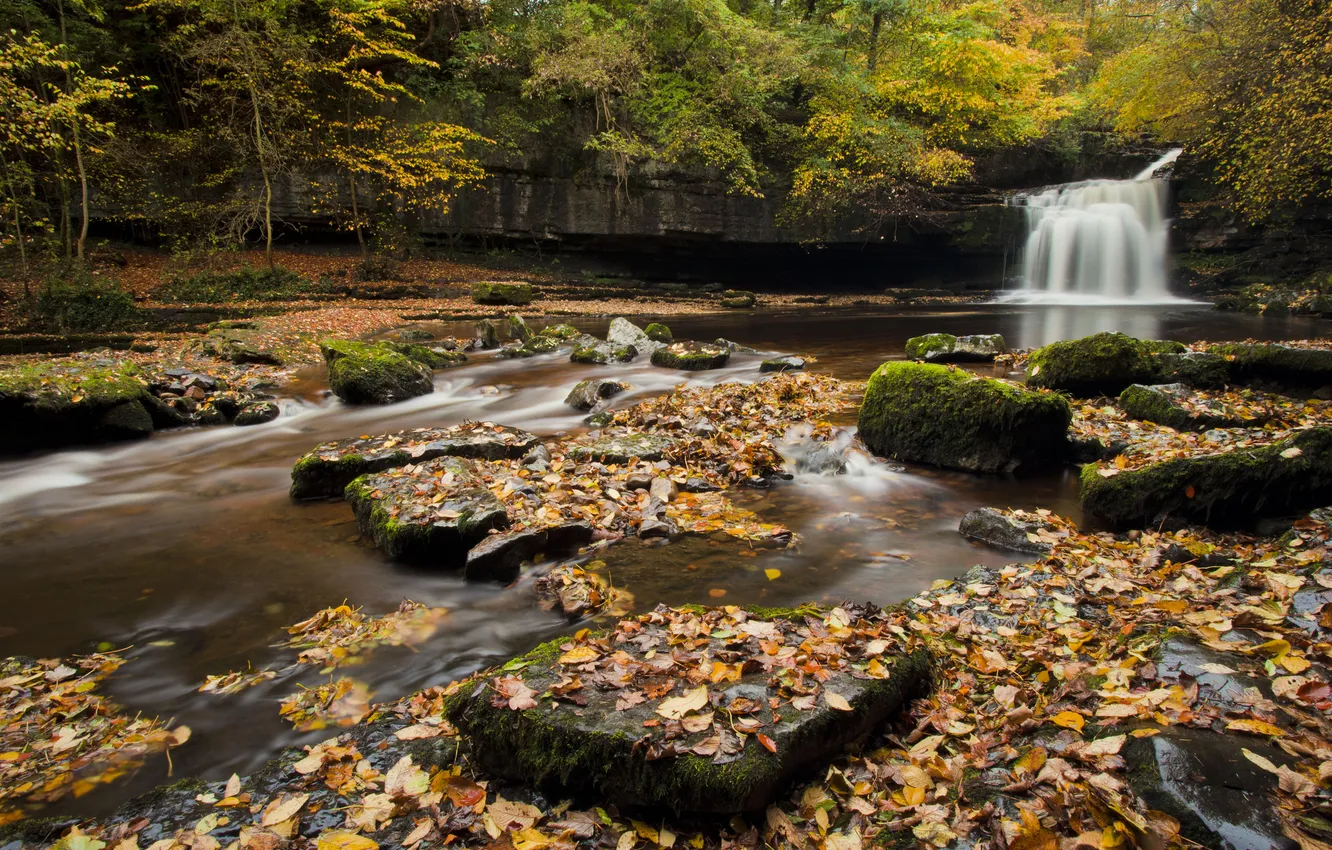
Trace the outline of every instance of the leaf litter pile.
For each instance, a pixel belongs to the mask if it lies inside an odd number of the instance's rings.
[[[661,725],[645,729],[660,758],[678,757],[681,746],[721,754],[740,745],[761,746],[767,714],[800,711],[812,700],[830,701],[819,685],[831,667],[849,666],[862,676],[874,676],[875,652],[928,649],[936,660],[939,687],[866,747],[845,755],[754,817],[717,822],[670,819],[551,799],[486,777],[467,759],[467,745],[444,718],[445,697],[464,685],[429,689],[372,710],[366,719],[244,790],[238,777],[183,802],[172,820],[84,824],[62,839],[64,848],[342,848],[471,846],[520,850],[657,847],[748,848],[779,845],[844,850],[872,845],[944,847],[959,839],[1011,850],[1189,846],[1175,817],[1151,807],[1135,792],[1127,753],[1137,741],[1199,729],[1236,743],[1250,763],[1273,778],[1268,803],[1288,836],[1311,850],[1332,838],[1332,694],[1325,665],[1332,661],[1332,529],[1317,511],[1280,539],[1197,531],[1085,534],[1062,518],[1045,515],[1054,551],[1036,563],[974,569],[958,581],[941,581],[900,607],[872,613],[851,604],[828,612],[809,608],[775,624],[751,617],[739,608],[667,610],[617,622],[607,633],[581,632],[560,646],[562,682],[538,692],[527,686],[520,663],[496,671],[495,703],[515,712],[558,701],[577,711],[579,695],[609,690],[622,703],[649,703]],[[767,675],[774,705],[719,705],[716,692],[748,666]],[[1180,640],[1206,651],[1211,659],[1191,674],[1162,662],[1165,645]],[[661,661],[626,663],[619,647],[637,640]],[[738,637],[754,650],[727,654]],[[1229,680],[1254,683],[1242,688],[1220,687]]]

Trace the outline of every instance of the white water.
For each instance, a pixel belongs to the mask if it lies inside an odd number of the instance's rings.
[[[1028,234],[1023,254],[1023,288],[1008,294],[1003,300],[1022,303],[1070,304],[1091,306],[1106,305],[1176,303],[1183,300],[1169,294],[1167,268],[1169,220],[1165,217],[1168,181],[1157,176],[1157,171],[1177,158],[1181,151],[1175,148],[1129,180],[1092,180],[1052,187],[1036,193],[1016,196],[1012,201],[1026,210]]]

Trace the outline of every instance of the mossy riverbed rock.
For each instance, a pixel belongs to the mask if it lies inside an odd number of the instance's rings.
[[[387,341],[380,343],[386,348],[401,354],[433,370],[439,370],[451,368],[462,365],[468,361],[467,356],[461,352],[447,349],[441,346],[428,345],[417,343]]]
[[[606,343],[613,349],[633,348],[640,355],[650,355],[666,344],[652,339],[644,330],[625,318],[617,317],[611,321],[606,338]]]
[[[58,361],[18,366],[0,371],[0,435],[5,453],[75,444],[129,440],[147,437],[154,429],[154,414],[163,404],[149,394],[136,365],[128,361],[109,361],[102,365],[83,363],[63,363]],[[179,423],[163,420],[163,427]]]
[[[476,304],[523,306],[531,303],[536,298],[536,293],[531,284],[518,282],[483,282],[472,285],[472,299]]]
[[[476,338],[478,342],[478,347],[484,350],[488,350],[498,348],[500,344],[498,329],[492,320],[484,319],[476,324]]]
[[[553,353],[560,349],[562,342],[557,338],[538,335],[532,335],[518,345],[511,344],[501,349],[499,353],[501,357],[514,359],[519,358],[524,358]]]
[[[854,655],[869,673],[850,667],[845,656],[812,658],[829,676],[817,684],[811,676],[798,697],[785,685],[794,669],[764,659],[759,640],[794,648],[815,633],[831,646],[824,618],[813,612],[750,612],[734,609],[704,609],[691,615],[700,622],[683,645],[670,632],[665,615],[621,622],[612,632],[552,641],[465,685],[445,702],[445,716],[470,739],[477,762],[491,774],[564,796],[585,795],[621,806],[689,813],[728,814],[759,811],[796,776],[818,770],[853,740],[877,730],[931,686],[931,666],[924,653],[902,653],[891,640],[865,641]],[[712,667],[718,657],[734,660],[737,674],[712,684],[707,676],[685,678],[700,663]],[[616,672],[606,672],[607,686],[569,686],[570,677],[590,682],[614,654]],[[862,632],[842,627],[854,642]],[[551,696],[553,687],[565,682],[560,697]]]
[[[1169,353],[1183,353],[1184,346],[1173,342],[1139,340],[1121,333],[1105,332],[1075,340],[1056,342],[1033,351],[1027,361],[1027,381],[1033,387],[1053,389],[1081,397],[1118,394],[1131,384],[1152,384],[1161,370],[1155,355]]]
[[[1207,352],[1225,357],[1231,365],[1233,375],[1238,378],[1263,380],[1294,387],[1320,387],[1332,384],[1332,350],[1300,348],[1277,344],[1230,343],[1209,346]]]
[[[521,315],[514,314],[509,317],[508,330],[509,338],[520,343],[525,343],[532,339],[534,333]]]
[[[624,465],[635,459],[652,462],[665,459],[667,452],[679,441],[661,435],[640,433],[610,434],[594,438],[589,438],[570,447],[568,453],[573,460],[580,462],[596,462]]]
[[[638,355],[638,350],[633,346],[615,346],[610,343],[597,341],[590,342],[592,343],[577,345],[570,355],[570,362],[591,365],[604,365],[612,363],[625,363],[633,361]]]
[[[420,464],[415,475],[395,474],[396,469],[358,477],[346,486],[345,495],[352,506],[360,529],[388,556],[396,560],[451,569],[461,569],[470,550],[494,530],[507,529],[511,519],[500,501],[486,486],[471,464],[477,462],[455,457],[442,457]]]
[[[1258,421],[1244,418],[1227,410],[1218,402],[1208,402],[1197,396],[1182,384],[1171,384],[1146,386],[1136,384],[1126,388],[1119,398],[1119,406],[1129,416],[1137,420],[1153,422],[1183,431],[1204,431],[1216,428],[1242,427],[1263,424]]]
[[[645,335],[652,341],[664,344],[671,344],[674,340],[673,335],[669,327],[664,324],[654,322],[647,325],[644,331]]]
[[[1157,380],[1163,383],[1179,383],[1197,389],[1208,389],[1217,390],[1224,389],[1230,380],[1231,367],[1224,357],[1217,354],[1200,352],[1158,354],[1155,358],[1159,368]]]
[[[960,522],[959,535],[999,548],[1039,555],[1048,554],[1054,545],[1047,541],[1033,538],[1042,526],[1035,522],[1020,521],[1002,511],[992,508],[980,508],[967,513]]]
[[[702,343],[678,342],[652,351],[651,361],[654,366],[692,371],[700,371],[721,368],[729,362],[731,353],[729,349]]]
[[[757,302],[757,297],[753,292],[738,290],[727,290],[722,293],[721,306],[730,309],[742,309],[751,308],[755,306]]]
[[[523,430],[485,422],[472,422],[441,429],[417,429],[370,437],[354,438],[323,443],[301,458],[292,469],[291,496],[296,499],[308,499],[342,497],[348,484],[360,476],[447,456],[492,460],[521,458],[542,443],[537,437]]]
[[[783,356],[762,361],[760,365],[760,372],[765,373],[795,371],[799,371],[805,368],[806,362],[803,358],[796,356]]]
[[[349,404],[387,404],[430,393],[434,390],[430,368],[384,345],[344,340],[325,340],[320,347],[328,368],[329,384],[334,394]]]
[[[1088,464],[1081,472],[1081,501],[1084,510],[1116,528],[1154,528],[1169,520],[1207,525],[1220,528],[1247,527],[1260,518],[1288,515],[1332,503],[1332,428],[1313,428],[1267,446],[1207,456],[1173,459],[1130,470],[1120,470],[1100,464]]]
[[[1008,353],[1009,349],[1001,334],[984,334],[959,336],[943,333],[935,333],[911,338],[906,342],[906,354],[909,359],[940,363],[955,362],[982,362],[993,361],[998,355]]]
[[[1039,392],[992,379],[982,378],[943,365],[888,361],[878,368],[869,379],[859,418],[859,438],[875,453],[903,460],[965,471],[989,473],[1046,468],[1063,460],[1071,414],[1067,401],[1056,394]]]
[[[237,364],[249,364],[283,366],[288,358],[288,354],[276,347],[251,322],[239,326],[217,323],[199,343],[200,350],[205,354]]]

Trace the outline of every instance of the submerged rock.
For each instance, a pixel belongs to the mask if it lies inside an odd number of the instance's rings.
[[[446,568],[462,568],[469,551],[488,536],[492,530],[502,530],[510,526],[510,519],[503,505],[474,471],[469,460],[453,457],[440,457],[419,466],[419,476],[394,475],[392,470],[358,477],[347,486],[345,494],[352,506],[362,533],[371,538],[380,549],[393,559]],[[436,503],[429,490],[441,498]]]
[[[1168,519],[1225,528],[1247,526],[1259,518],[1293,514],[1332,502],[1332,428],[1313,428],[1271,445],[1206,456],[1172,459],[1128,471],[1089,463],[1081,472],[1081,500],[1083,509],[1117,528],[1156,527]]]
[[[429,367],[383,345],[345,340],[325,340],[320,347],[327,365],[330,387],[336,396],[351,404],[386,404],[430,393],[434,390]]]
[[[1249,419],[1228,413],[1218,404],[1210,406],[1202,399],[1198,398],[1184,384],[1173,384],[1146,386],[1135,384],[1125,389],[1119,398],[1119,406],[1130,417],[1185,431],[1205,431],[1216,428],[1225,428],[1261,425],[1261,421]]]
[[[324,443],[300,459],[292,469],[291,497],[298,499],[341,497],[350,482],[359,476],[446,456],[493,460],[521,458],[541,446],[539,439],[526,431],[485,422],[463,424],[442,429],[417,429],[373,437],[349,439]]]
[[[1053,550],[1053,544],[1047,541],[1031,539],[1043,526],[1035,522],[1024,522],[994,508],[981,508],[966,513],[960,523],[959,532],[962,536],[1000,548],[1035,554],[1047,554]]]
[[[605,400],[613,397],[628,389],[628,385],[622,382],[604,378],[594,378],[582,381],[573,387],[565,400],[566,404],[578,410],[589,411],[595,408]]]
[[[1288,764],[1291,758],[1278,748],[1252,738],[1173,726],[1154,736],[1141,739],[1130,739],[1123,753],[1131,786],[1149,807],[1166,813],[1179,821],[1181,834],[1199,845],[1224,850],[1294,850],[1300,845],[1285,836],[1271,802],[1278,778],[1255,764],[1243,754],[1246,749],[1278,765]]]
[[[472,299],[475,303],[489,305],[501,305],[524,306],[535,300],[536,294],[532,286],[526,283],[500,282],[483,282],[474,284],[472,288]]]
[[[1063,391],[1076,396],[1116,395],[1132,384],[1152,384],[1160,369],[1154,354],[1165,353],[1176,344],[1146,342],[1120,333],[1099,333],[1076,340],[1055,342],[1032,352],[1027,361],[1027,381],[1031,386]]]
[[[998,355],[1008,353],[1009,349],[1001,334],[968,335],[959,337],[944,333],[934,333],[909,339],[906,344],[907,358],[929,362],[978,362],[993,361]]]
[[[631,433],[619,435],[609,435],[573,445],[568,450],[568,455],[578,462],[593,461],[610,464],[626,464],[635,459],[652,462],[665,459],[667,451],[679,441],[668,437],[654,434]]]
[[[1280,344],[1237,343],[1208,346],[1207,352],[1225,357],[1232,365],[1232,370],[1236,377],[1260,379],[1294,387],[1321,387],[1332,383],[1332,350],[1297,348]]]
[[[797,356],[785,356],[766,360],[760,364],[760,373],[794,371],[804,370],[806,364],[805,360]]]
[[[860,439],[875,453],[903,460],[967,471],[993,473],[1046,467],[1063,461],[1071,412],[1066,401],[1058,395],[1039,392],[943,366],[899,361],[882,364],[870,378],[858,420]]]
[[[678,342],[665,347],[659,348],[652,352],[651,361],[654,366],[693,371],[709,370],[724,367],[729,361],[731,351],[727,349],[700,343]]]
[[[650,615],[628,622],[631,629],[574,640],[559,638],[476,680],[445,701],[445,716],[472,741],[474,757],[489,773],[566,796],[588,794],[611,803],[693,813],[734,813],[759,810],[796,775],[817,769],[852,740],[879,727],[931,686],[930,666],[925,655],[894,653],[888,640],[854,654],[873,659],[873,675],[853,674],[844,655],[826,658],[827,680],[808,682],[817,691],[793,706],[791,693],[760,661],[759,641],[794,647],[802,642],[803,617],[798,612],[776,612],[767,619],[733,608],[689,614],[701,622],[689,629],[689,648],[666,652],[671,636],[662,617]],[[676,678],[680,667],[707,657],[730,658],[738,664],[739,679],[709,685]],[[589,683],[598,665],[613,654],[618,675],[605,674],[606,686],[568,685],[570,675]],[[651,687],[658,696],[644,697]]]

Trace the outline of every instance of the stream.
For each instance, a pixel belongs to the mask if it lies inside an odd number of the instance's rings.
[[[287,496],[291,463],[320,441],[418,427],[443,427],[471,419],[503,423],[546,436],[582,429],[582,415],[562,403],[571,386],[586,377],[612,373],[634,387],[614,400],[616,408],[668,391],[682,379],[696,385],[757,380],[760,356],[738,354],[724,370],[685,374],[638,364],[609,368],[570,364],[565,354],[510,361],[479,353],[468,365],[436,374],[436,393],[387,407],[352,408],[324,395],[321,369],[298,376],[278,420],[258,427],[165,431],[142,443],[51,453],[0,462],[0,595],[0,654],[47,657],[83,653],[110,644],[132,659],[108,682],[110,695],[126,708],[191,726],[192,740],[172,753],[175,775],[216,780],[253,771],[286,746],[315,743],[335,732],[297,733],[277,715],[277,702],[297,686],[321,681],[314,670],[226,697],[197,693],[205,675],[288,663],[294,652],[275,648],[288,625],[344,600],[378,616],[408,598],[452,612],[438,632],[421,646],[378,649],[345,673],[367,682],[375,700],[391,700],[426,686],[441,685],[577,627],[535,605],[528,578],[509,587],[464,583],[454,575],[396,566],[360,537],[349,506],[339,502],[295,504]],[[750,552],[740,543],[688,537],[666,547],[626,541],[599,555],[612,582],[633,592],[636,612],[689,602],[775,605],[867,599],[884,605],[902,600],[977,563],[1000,565],[1022,557],[968,543],[955,533],[961,515],[976,507],[1048,508],[1079,520],[1074,470],[1031,479],[975,476],[861,460],[841,477],[805,475],[771,489],[738,491],[734,502],[801,534],[797,550]],[[665,318],[678,340],[724,337],[764,352],[814,355],[813,370],[862,381],[882,361],[902,357],[906,338],[927,332],[1000,333],[1016,348],[1107,330],[1175,340],[1316,337],[1311,320],[1219,314],[1200,304],[1147,307],[1064,308],[1011,305],[966,305],[885,312],[813,310]],[[157,757],[132,776],[47,810],[98,816],[167,779],[165,759]],[[471,322],[425,325],[441,335],[470,335]],[[570,320],[581,329],[603,336],[608,319]],[[838,424],[854,427],[854,411]]]

